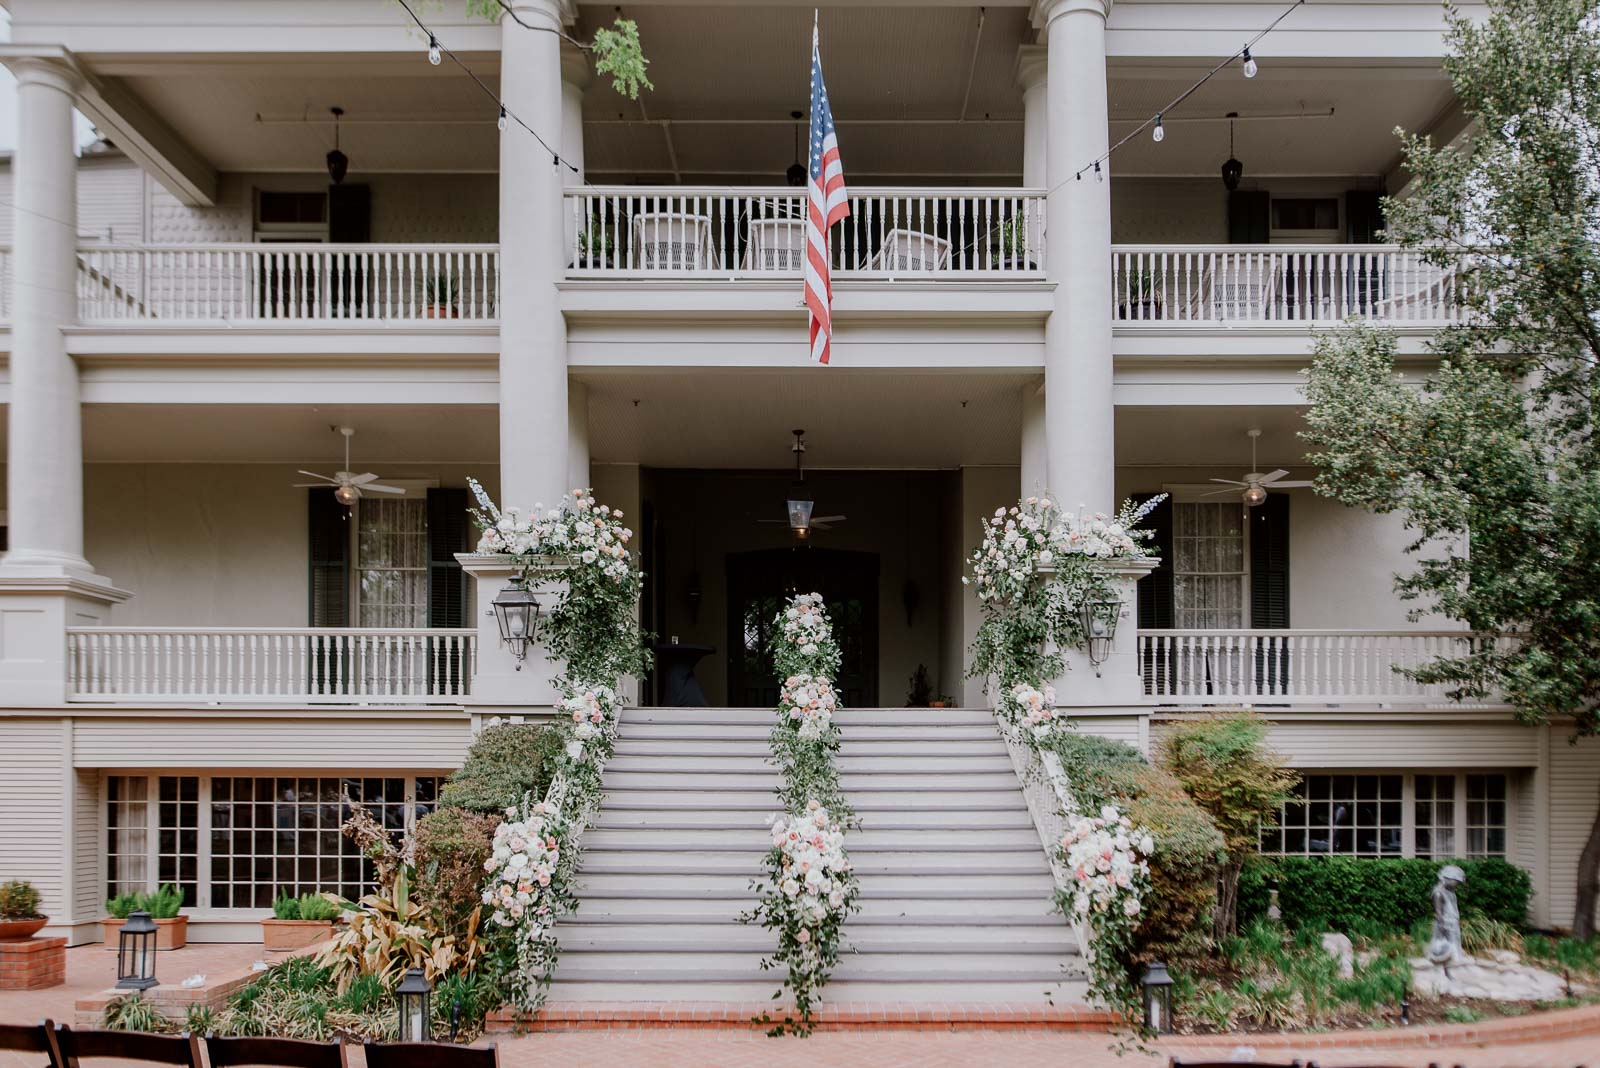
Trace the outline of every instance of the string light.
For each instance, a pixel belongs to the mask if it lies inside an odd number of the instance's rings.
[[[1163,141],[1165,137],[1165,133],[1162,118],[1162,114],[1158,113],[1156,117],[1154,127],[1152,133],[1152,138],[1154,142],[1159,143]]]
[[[1096,161],[1094,165],[1094,172],[1097,181],[1104,182],[1104,177],[1100,162]]]
[[[1251,54],[1250,49],[1247,44],[1242,51],[1242,69],[1243,75],[1247,78],[1254,78],[1258,72],[1258,64]]]
[[[497,122],[497,126],[500,132],[505,132],[508,125],[508,118],[506,108],[502,104],[499,109],[499,113]]]
[[[430,33],[429,39],[428,58],[431,65],[436,66],[440,66],[442,59],[442,50],[437,38]]]

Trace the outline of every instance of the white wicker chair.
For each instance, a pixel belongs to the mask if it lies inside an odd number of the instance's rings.
[[[936,271],[949,269],[951,261],[951,242],[938,236],[908,229],[896,228],[888,231],[885,235],[882,247],[869,264],[869,268],[896,272]]]
[[[655,212],[636,215],[632,221],[634,266],[646,270],[704,270],[720,268],[721,264],[712,239],[711,219],[705,215],[680,212]]]
[[[800,219],[767,219],[751,219],[748,229],[748,242],[743,255],[742,270],[761,272],[803,271],[806,255],[806,223]]]

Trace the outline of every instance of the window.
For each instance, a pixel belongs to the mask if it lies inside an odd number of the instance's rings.
[[[1507,788],[1506,777],[1502,775],[1467,775],[1466,780],[1466,853],[1469,858],[1502,857],[1506,856],[1507,818]]]
[[[138,776],[108,776],[106,793],[108,840],[108,893],[149,890],[162,883],[176,883],[184,892],[185,906],[204,908],[268,908],[277,894],[328,891],[355,898],[371,890],[375,879],[372,865],[339,830],[348,813],[344,796],[363,803],[391,832],[400,833],[436,806],[441,777]],[[152,850],[148,833],[152,792],[159,798],[157,848]]]
[[[1274,231],[1318,231],[1337,230],[1339,223],[1339,204],[1336,197],[1322,198],[1274,198],[1271,203],[1272,227]]]
[[[427,626],[428,564],[429,560],[427,504],[424,496],[384,499],[364,496],[356,503],[356,626],[384,628],[410,628]]]
[[[328,198],[325,192],[299,192],[259,190],[256,199],[256,239],[270,241],[326,241],[328,232]]]
[[[1452,775],[1426,775],[1416,775],[1414,808],[1415,818],[1415,854],[1420,857],[1440,858],[1456,856],[1456,807],[1455,803],[1456,777]]]
[[[1504,774],[1355,774],[1305,775],[1293,798],[1280,808],[1280,828],[1261,833],[1262,852],[1281,855],[1339,855],[1365,857],[1410,856],[1439,859],[1505,857],[1508,851],[1508,776]]]
[[[1263,835],[1263,852],[1293,855],[1397,856],[1402,854],[1403,828],[1402,777],[1397,775],[1306,775],[1296,789],[1295,796],[1281,808],[1280,830]]]
[[[1188,629],[1235,629],[1245,627],[1247,605],[1245,523],[1244,507],[1236,501],[1224,503],[1174,503],[1173,508],[1173,567],[1175,627]]]

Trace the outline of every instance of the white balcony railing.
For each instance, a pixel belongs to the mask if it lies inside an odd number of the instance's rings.
[[[310,243],[221,243],[217,244],[92,246],[79,249],[78,289],[80,317],[85,322],[152,320],[167,322],[402,321],[493,321],[499,308],[499,252],[495,245],[337,245]]]
[[[1312,630],[1300,629],[1196,630],[1140,629],[1137,640],[1137,654],[1146,696],[1161,704],[1327,704],[1450,705],[1443,686],[1421,685],[1399,671],[1423,666],[1439,656],[1462,653],[1475,638],[1460,631]]]
[[[710,188],[586,187],[566,194],[569,275],[575,277],[802,277],[807,251],[805,232],[807,199],[804,189],[725,189]],[[867,187],[850,194],[851,214],[830,233],[834,277],[883,278],[1044,277],[1044,193],[1019,189],[878,189]]]
[[[1201,246],[1122,245],[1113,247],[1114,314],[1119,321],[1162,323],[1274,323],[1288,321],[1340,321],[1352,317],[1384,323],[1439,325],[1459,320],[1458,279],[1454,272],[1425,262],[1422,252],[1375,245],[1235,245]]]
[[[248,628],[90,627],[68,629],[68,700],[103,702],[281,703],[371,704],[392,703],[456,703],[469,693],[475,658],[475,631],[458,629]]]

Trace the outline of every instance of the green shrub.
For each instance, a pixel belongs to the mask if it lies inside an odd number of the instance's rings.
[[[29,920],[43,917],[39,909],[41,897],[39,891],[28,882],[23,880],[12,880],[0,885],[0,917],[15,920]]]
[[[107,1030],[150,1032],[163,1032],[172,1030],[170,1024],[151,1003],[142,996],[142,991],[111,999],[104,1009],[103,1027]]]
[[[519,803],[526,793],[541,798],[552,776],[557,755],[562,751],[563,743],[558,731],[549,725],[512,724],[487,727],[472,745],[462,766],[441,789],[440,807],[454,806],[476,812],[502,815],[507,808]]]
[[[1332,856],[1259,858],[1247,864],[1240,878],[1240,923],[1266,915],[1269,888],[1277,887],[1283,922],[1292,928],[1318,927],[1347,932],[1368,932],[1377,923],[1393,931],[1409,931],[1415,924],[1431,922],[1433,914],[1431,892],[1444,861],[1419,858],[1370,859]],[[1519,928],[1524,923],[1532,888],[1527,873],[1502,859],[1459,861],[1467,879],[1456,892],[1463,915],[1475,914]]]
[[[287,891],[280,891],[279,895],[275,897],[272,905],[274,917],[279,920],[291,921],[301,919],[299,898],[290,895]]]
[[[1204,953],[1209,943],[1210,916],[1215,903],[1215,880],[1224,858],[1222,837],[1206,816],[1187,796],[1173,777],[1160,768],[1149,765],[1134,747],[1099,736],[1057,731],[1046,742],[1060,760],[1079,804],[1089,812],[1109,803],[1122,807],[1134,824],[1150,830],[1157,847],[1151,859],[1152,891],[1137,935],[1136,960],[1180,960]]]
[[[105,901],[105,908],[109,917],[116,919],[125,919],[133,912],[141,909],[144,896],[141,892],[124,891]]]
[[[170,919],[178,916],[183,904],[183,892],[174,884],[163,884],[155,892],[141,896],[140,907],[149,913],[153,919]]]
[[[282,891],[272,904],[275,918],[282,920],[326,921],[336,918],[340,911],[339,907],[324,895],[317,893],[307,893],[295,898],[286,891]]]
[[[413,888],[417,901],[437,917],[444,932],[464,935],[473,911],[479,907],[484,879],[484,863],[490,856],[494,831],[499,822],[499,816],[471,812],[457,808],[442,808],[417,821],[415,837],[415,864],[417,875]]]

